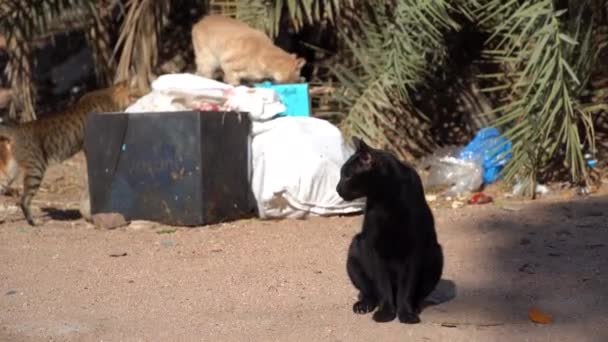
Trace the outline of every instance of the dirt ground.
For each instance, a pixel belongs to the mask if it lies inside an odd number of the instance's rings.
[[[174,228],[140,220],[115,230],[98,230],[80,218],[77,210],[80,188],[84,185],[82,155],[49,171],[44,190],[35,200],[37,217],[45,223],[33,229],[24,222],[11,197],[0,197],[0,260],[0,341],[398,341],[608,341],[608,259],[608,191],[604,189],[589,197],[559,196],[533,201],[506,201],[454,209],[445,206],[434,208],[440,242],[443,246],[446,260],[443,280],[433,297],[444,301],[423,311],[421,324],[374,323],[369,315],[354,315],[351,309],[357,295],[345,272],[346,249],[353,234],[360,228],[361,216],[275,221],[246,220],[199,228]],[[552,317],[552,324],[542,325],[530,322],[527,311],[534,306]]]

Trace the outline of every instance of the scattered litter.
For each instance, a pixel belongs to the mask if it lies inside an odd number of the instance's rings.
[[[108,256],[113,257],[122,257],[127,256],[127,253],[125,252],[121,253],[111,254]]]
[[[473,205],[477,204],[478,205],[485,204],[493,202],[493,198],[490,196],[486,195],[482,192],[475,194],[471,197],[467,203]]]
[[[444,195],[448,196],[477,191],[485,184],[491,184],[498,179],[501,171],[512,156],[510,150],[511,144],[506,138],[502,137],[495,128],[484,128],[478,132],[468,145],[462,148],[456,147],[448,147],[437,150],[434,154],[423,161],[423,168],[431,170],[424,187],[445,186],[451,187]]]
[[[460,208],[464,206],[465,203],[460,201],[454,201],[453,203],[452,201],[451,207],[454,209]]]
[[[528,316],[531,321],[535,323],[542,324],[548,324],[552,323],[552,317],[549,315],[543,312],[539,309],[535,307],[531,307],[528,312]]]
[[[576,191],[578,196],[586,196],[592,193],[591,188],[587,186],[580,186],[582,187],[578,187]]]
[[[425,158],[422,162],[422,167],[430,171],[425,180],[424,188],[443,187],[448,185],[449,189],[443,193],[447,200],[462,193],[476,191],[482,186],[483,181],[481,168],[476,164],[472,162],[461,160],[456,157],[458,149],[454,147],[438,149],[432,156]]]
[[[536,187],[536,193],[538,194],[545,195],[549,193],[550,191],[550,190],[546,185],[538,184]]]
[[[514,185],[513,189],[512,194],[516,196],[521,196],[528,185],[528,181],[519,181]],[[550,191],[549,187],[545,185],[541,184],[537,184],[535,189],[535,193],[538,195],[546,195],[551,192]]]
[[[436,200],[437,199],[437,195],[435,195],[425,194],[425,198],[427,202],[432,202]]]
[[[500,134],[496,128],[489,127],[481,129],[475,136],[472,141],[459,152],[459,159],[467,161],[472,161],[481,166],[483,171],[483,184],[490,184],[497,180],[501,171],[512,156],[511,150],[511,142],[502,136]]]
[[[490,327],[501,326],[505,324],[503,323],[484,323],[464,322],[444,322],[439,324],[441,327],[454,328],[458,327],[459,326],[467,326],[486,327]]]
[[[598,162],[597,159],[594,159],[591,153],[586,153],[584,156],[586,163],[589,168],[594,168],[596,167]]]

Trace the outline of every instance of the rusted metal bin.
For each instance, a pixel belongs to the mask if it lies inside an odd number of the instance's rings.
[[[87,116],[85,143],[91,210],[91,214],[110,212],[120,213],[130,220],[138,219],[155,221],[171,225],[196,226],[210,224],[252,216],[255,212],[255,200],[250,186],[251,172],[251,123],[246,113],[189,111],[183,112],[125,113],[91,113]]]

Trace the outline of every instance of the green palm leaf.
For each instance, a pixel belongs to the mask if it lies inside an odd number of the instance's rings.
[[[493,47],[486,55],[503,68],[503,73],[497,79],[514,80],[486,90],[491,92],[509,90],[508,103],[498,109],[502,115],[493,125],[507,127],[505,134],[513,143],[513,158],[503,172],[508,180],[521,179],[528,180],[528,192],[532,193],[539,176],[540,171],[561,153],[574,182],[584,182],[588,175],[582,148],[594,149],[594,134],[590,113],[584,111],[578,99],[590,76],[591,68],[597,55],[591,39],[593,21],[582,17],[589,9],[584,1],[575,7],[570,7],[569,19],[565,19],[565,10],[556,9],[553,0],[527,1],[522,4],[512,1],[505,3],[496,0],[479,7],[475,13],[481,23],[485,23],[491,35],[487,43]]]

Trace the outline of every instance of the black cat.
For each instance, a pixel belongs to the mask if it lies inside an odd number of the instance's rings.
[[[432,212],[425,199],[422,183],[418,174],[411,166],[405,165],[388,152],[371,148],[359,138],[352,138],[357,151],[342,166],[337,192],[346,202],[366,196],[366,205],[362,231],[354,236],[348,252],[347,271],[354,286],[360,291],[359,300],[353,306],[353,312],[361,314],[370,312],[378,307],[372,318],[379,323],[391,321],[397,316],[402,323],[419,323],[422,302],[434,289],[440,280],[443,268],[443,255],[442,248],[437,239]]]

